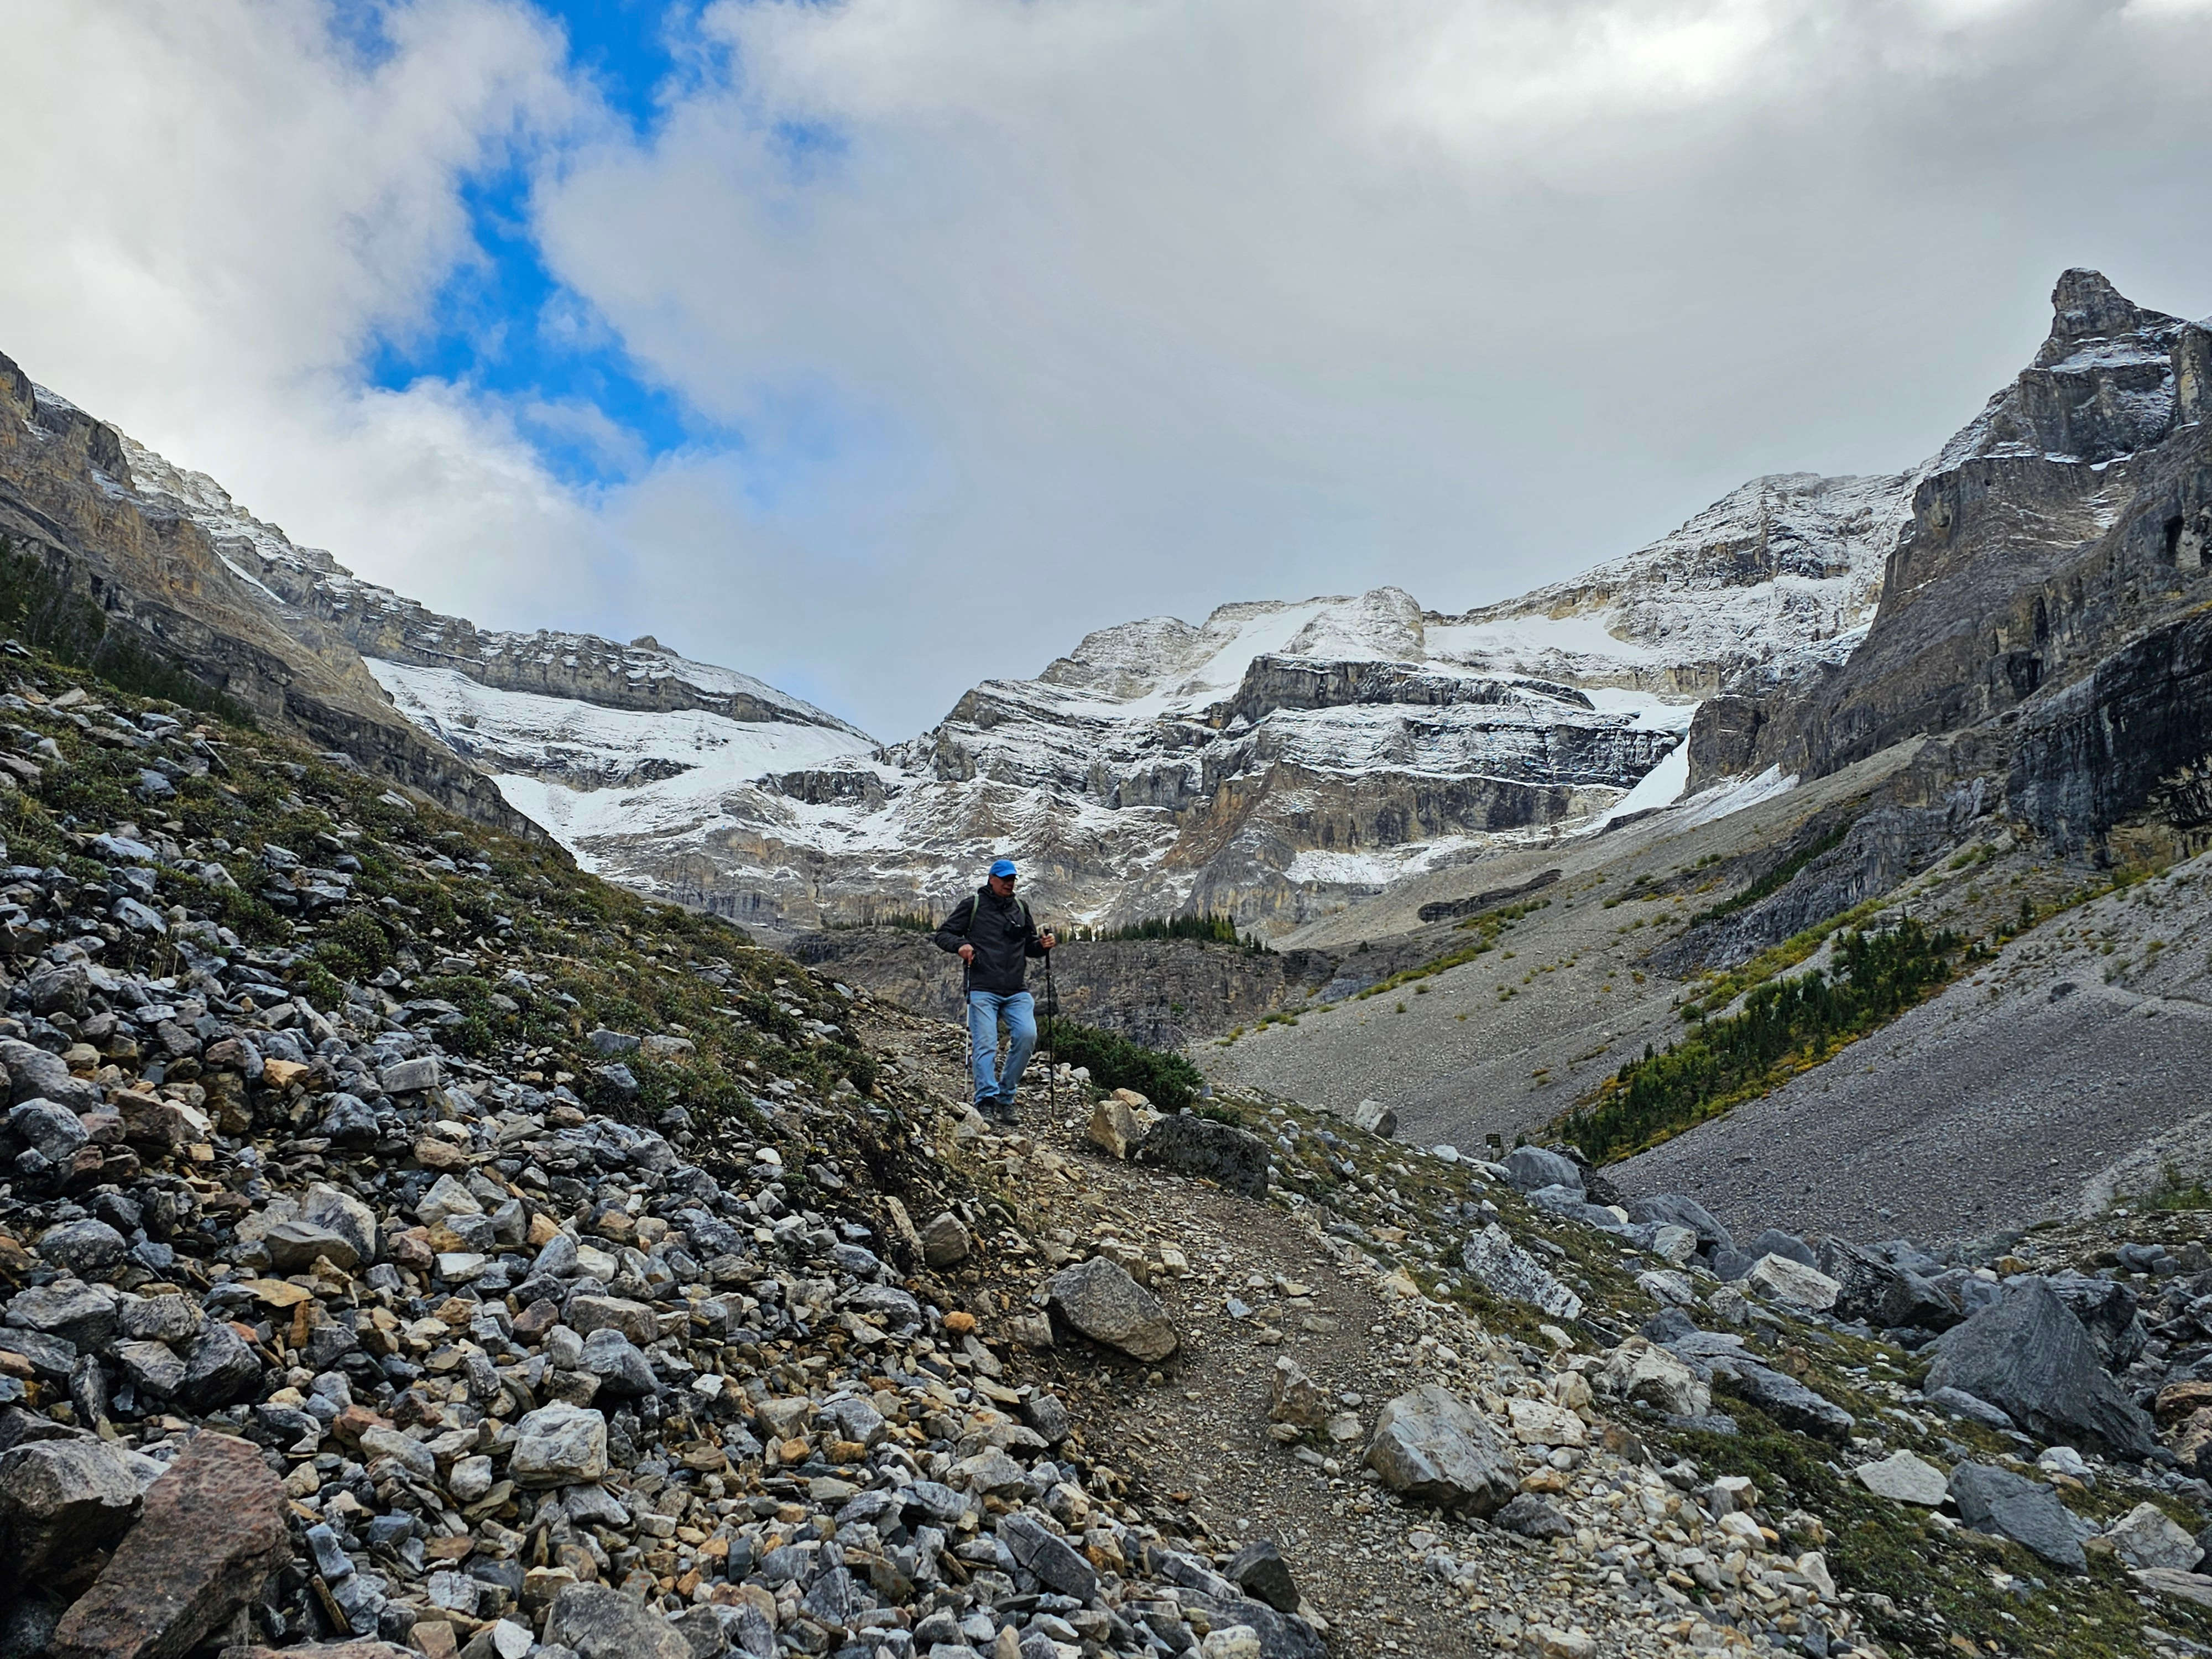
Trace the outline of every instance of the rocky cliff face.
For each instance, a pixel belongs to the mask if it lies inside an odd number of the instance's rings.
[[[108,629],[123,628],[147,650],[275,726],[292,731],[477,820],[519,830],[531,827],[486,779],[397,714],[352,649],[305,615],[289,611],[230,562],[198,524],[141,479],[137,463],[148,453],[68,401],[34,386],[14,362],[0,356],[0,535],[59,588],[97,606]]]
[[[1693,784],[1710,775],[1762,769],[1821,776],[1910,737],[1989,726],[1992,741],[1975,752],[2011,776],[2015,806],[2039,827],[2070,841],[2100,834],[2163,789],[2186,802],[2204,755],[2196,639],[2185,621],[2212,593],[2203,550],[2212,534],[2212,337],[2203,326],[2133,305],[2094,271],[2069,270],[2055,289],[2052,331],[2031,365],[1919,472],[1906,531],[1891,555],[1879,610],[1861,647],[1840,666],[1808,684],[1717,701],[1703,711],[1692,740]]]

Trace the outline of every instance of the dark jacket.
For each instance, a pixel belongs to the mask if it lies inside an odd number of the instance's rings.
[[[961,902],[934,937],[934,942],[944,951],[956,955],[963,944],[974,945],[975,954],[968,988],[1012,995],[1024,990],[1026,959],[1046,954],[1027,908],[1016,895],[1000,897],[987,885]]]

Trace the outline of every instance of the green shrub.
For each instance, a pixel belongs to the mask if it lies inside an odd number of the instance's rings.
[[[1052,1023],[1053,1054],[1059,1061],[1088,1068],[1093,1084],[1105,1089],[1127,1088],[1142,1094],[1162,1110],[1176,1111],[1196,1099],[1204,1085],[1203,1075],[1182,1054],[1148,1049],[1115,1033],[1059,1018]]]
[[[1890,931],[1844,933],[1838,941],[1834,976],[1817,971],[1751,989],[1740,1014],[1706,1021],[1682,1042],[1625,1066],[1583,1106],[1562,1120],[1562,1132],[1595,1163],[1642,1149],[1768,1090],[1826,1058],[1832,1050],[1890,1022],[1953,977],[1963,940],[1948,930],[1932,935],[1909,919]]]

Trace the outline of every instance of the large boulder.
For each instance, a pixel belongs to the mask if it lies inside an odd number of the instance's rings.
[[[141,1522],[125,1534],[89,1589],[64,1615],[52,1638],[55,1659],[176,1659],[223,1626],[241,1608],[260,1597],[270,1579],[291,1559],[285,1491],[252,1443],[202,1431],[145,1492]]]
[[[1826,1311],[1834,1305],[1840,1290],[1838,1281],[1790,1256],[1771,1252],[1758,1258],[1744,1279],[1749,1287],[1767,1299],[1813,1311]]]
[[[1839,1286],[1832,1312],[1841,1320],[1858,1320],[1881,1329],[1916,1328],[1941,1332],[1958,1324],[1964,1316],[1960,1308],[1922,1275],[1841,1240],[1831,1240],[1823,1249],[1823,1267]]]
[[[1953,1471],[1948,1487],[1964,1522],[1977,1530],[2012,1539],[2056,1566],[2078,1573],[2087,1567],[2081,1540],[2094,1531],[2068,1511],[2051,1487],[1993,1465],[1966,1463]]]
[[[1487,1516],[1512,1498],[1519,1488],[1512,1453],[1487,1422],[1462,1399],[1438,1384],[1424,1385],[1389,1402],[1378,1418],[1365,1459],[1388,1488],[1417,1502]]]
[[[1734,1248],[1734,1239],[1729,1230],[1693,1199],[1680,1194],[1657,1194],[1629,1198],[1625,1204],[1632,1223],[1680,1225],[1689,1228],[1698,1235],[1700,1253],[1710,1255],[1717,1250]]]
[[[1230,1189],[1253,1197],[1265,1196],[1271,1160],[1266,1141],[1249,1131],[1188,1112],[1161,1119],[1135,1148],[1135,1158],[1182,1174],[1215,1180]]]
[[[1515,1243],[1504,1229],[1493,1221],[1468,1239],[1462,1257],[1467,1271],[1491,1294],[1528,1303],[1556,1318],[1576,1319],[1583,1310],[1580,1297]]]
[[[1612,1351],[1599,1374],[1600,1385],[1615,1396],[1643,1404],[1664,1413],[1684,1417],[1703,1417],[1711,1412],[1711,1389],[1684,1361],[1648,1338],[1638,1334],[1625,1340]]]
[[[2136,1462],[2150,1455],[2156,1444],[2150,1419],[2124,1395],[2100,1368],[2098,1350],[2078,1318],[2045,1281],[2026,1278],[2008,1285],[2000,1300],[1937,1340],[1936,1358],[1924,1386],[1929,1392],[1952,1388],[1996,1405],[2027,1431],[2047,1440],[2094,1439],[2118,1455]]]
[[[2142,1502],[2106,1532],[2121,1559],[2134,1569],[2164,1568],[2185,1572],[2192,1571],[2206,1553],[2191,1534],[2152,1503]]]
[[[1554,1186],[1565,1186],[1579,1195],[1584,1190],[1584,1179],[1580,1167],[1573,1160],[1560,1154],[1534,1146],[1520,1146],[1508,1154],[1503,1161],[1511,1184],[1520,1192],[1528,1193]]]
[[[1117,1263],[1103,1255],[1059,1271],[1048,1283],[1048,1304],[1052,1311],[1083,1336],[1139,1360],[1152,1362],[1165,1358],[1178,1347],[1178,1336],[1160,1301]]]
[[[692,1659],[690,1643],[656,1611],[649,1611],[641,1602],[607,1585],[577,1583],[562,1588],[546,1616],[544,1641],[567,1647],[584,1659]]]
[[[111,1545],[138,1516],[142,1502],[139,1486],[122,1456],[104,1443],[92,1438],[60,1438],[19,1445],[0,1455],[0,1579],[36,1583],[52,1572],[73,1566],[87,1554]]]
[[[2121,1281],[2067,1273],[2049,1276],[2045,1282],[2084,1325],[2106,1370],[2118,1373],[2139,1357],[2149,1336],[2139,1316],[2139,1302],[2132,1288]]]

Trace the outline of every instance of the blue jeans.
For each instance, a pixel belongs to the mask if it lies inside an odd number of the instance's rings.
[[[994,1105],[1011,1111],[1019,1080],[1037,1044],[1033,996],[1025,991],[1009,995],[971,989],[969,994],[969,1026],[973,1050],[974,1101],[980,1109]],[[1000,1023],[1003,1019],[1012,1036],[1001,1084],[996,1067]]]

